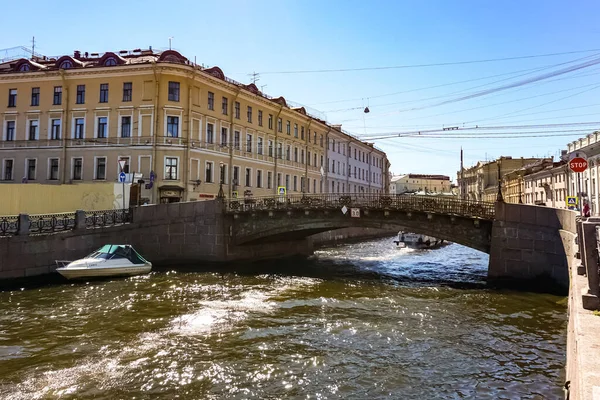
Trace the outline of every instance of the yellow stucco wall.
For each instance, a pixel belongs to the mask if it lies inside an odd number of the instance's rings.
[[[33,214],[39,214],[65,212],[71,212],[77,210],[91,211],[96,210],[106,210],[120,208],[122,195],[122,186],[109,182],[85,184],[87,183],[63,185],[25,184],[8,184],[0,185],[0,215],[15,215],[20,213]]]

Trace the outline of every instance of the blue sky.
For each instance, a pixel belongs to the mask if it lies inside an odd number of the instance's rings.
[[[273,73],[309,70],[345,69],[469,61],[596,49],[600,49],[600,1],[450,1],[446,0],[382,1],[311,1],[147,1],[140,7],[137,2],[111,1],[97,2],[63,1],[59,3],[35,1],[3,4],[3,18],[0,39],[0,49],[23,45],[30,46],[32,36],[36,37],[36,51],[46,55],[68,54],[75,50],[99,52],[139,48],[168,49],[168,38],[173,36],[172,47],[191,59],[209,66],[218,65],[231,78],[248,84],[252,71],[260,73],[258,87],[264,85],[264,93],[285,98],[324,113],[330,123],[341,123],[344,129],[358,136],[363,136],[441,128],[445,126],[506,126],[600,121],[600,86],[600,64],[554,78],[464,101],[438,106],[430,106],[438,102],[556,70],[555,65],[594,55],[600,51],[494,62],[429,67],[321,73]],[[517,157],[556,155],[569,142],[600,127],[598,125],[552,128],[554,135],[570,130],[582,130],[560,137],[522,137],[540,134],[541,129],[531,129],[535,134],[528,135],[516,130],[510,139],[405,137],[375,141],[376,145],[387,152],[394,173],[441,173],[456,178],[461,145],[464,150],[466,166],[502,155]],[[371,112],[364,115],[362,108],[368,105]]]

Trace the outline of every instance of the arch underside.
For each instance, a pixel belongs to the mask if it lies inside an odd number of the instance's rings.
[[[429,221],[405,219],[389,219],[384,221],[366,218],[345,218],[336,220],[318,219],[304,221],[291,219],[287,224],[277,220],[267,224],[264,219],[258,223],[254,221],[242,222],[235,230],[234,241],[239,245],[300,240],[312,235],[337,229],[353,227],[377,228],[396,232],[404,230],[419,234],[427,235],[466,246],[489,254],[490,250],[492,221],[478,220],[477,225],[472,218],[456,218],[452,220],[448,216],[446,221]]]

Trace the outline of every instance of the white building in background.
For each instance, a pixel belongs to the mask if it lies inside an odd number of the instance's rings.
[[[411,193],[421,192],[428,193],[442,193],[451,194],[451,184],[449,176],[441,175],[409,174],[397,176],[392,178],[390,186],[390,193],[394,194]]]
[[[567,172],[568,166],[564,161],[554,162],[550,159],[544,159],[524,167],[523,184],[524,188],[522,200],[525,204],[536,205],[541,205],[555,208],[566,209],[567,183]]]
[[[323,192],[330,193],[373,193],[378,194],[387,193],[389,183],[388,179],[389,163],[385,153],[371,143],[363,142],[357,138],[341,130],[341,125],[333,125],[331,130],[327,134],[327,167],[325,172],[327,188]]]
[[[600,167],[600,131],[596,131],[584,137],[576,140],[568,144],[567,159],[575,153],[583,152],[588,159],[588,169],[582,173],[575,173],[567,168],[567,183],[569,196],[576,196],[581,192],[581,197],[589,199],[592,215],[600,215],[599,173]]]

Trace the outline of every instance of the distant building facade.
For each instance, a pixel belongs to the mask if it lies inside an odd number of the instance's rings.
[[[578,196],[589,201],[592,215],[600,215],[600,182],[599,178],[600,168],[600,131],[596,131],[584,137],[576,140],[568,144],[566,157],[567,161],[571,157],[585,155],[588,161],[588,167],[586,171],[582,173],[575,173],[567,168],[567,190],[569,196]]]
[[[427,193],[442,193],[451,194],[451,186],[450,177],[443,175],[408,174],[404,174],[393,178],[390,186],[392,189],[391,193],[397,194],[422,192]]]

